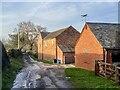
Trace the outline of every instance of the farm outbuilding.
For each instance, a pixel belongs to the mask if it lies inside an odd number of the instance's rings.
[[[43,59],[43,54],[42,56],[43,50],[43,39],[50,33],[48,32],[40,32],[38,38],[38,59]]]
[[[95,68],[95,60],[103,60],[105,62],[111,63],[120,62],[120,48],[118,43],[120,42],[119,40],[120,36],[119,31],[119,26],[120,26],[119,24],[107,23],[97,23],[87,22],[84,26],[80,36],[75,47],[75,66],[78,67],[87,69],[92,70],[96,69]]]
[[[107,49],[103,52],[105,53],[106,51],[106,56],[104,54],[104,61],[105,59],[106,58],[107,63],[120,63],[120,48],[105,48]]]
[[[80,33],[74,28],[71,26],[69,26],[69,27],[55,31],[47,35],[43,40],[42,54],[43,60],[50,60],[48,61],[58,60],[61,62],[59,63],[65,64],[70,63],[74,63],[75,61],[74,54],[75,56],[75,46],[76,42],[79,37]]]

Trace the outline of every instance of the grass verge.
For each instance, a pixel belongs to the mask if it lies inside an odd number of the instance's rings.
[[[16,75],[18,72],[23,66],[23,62],[21,58],[16,59],[12,58],[10,60],[10,64],[8,68],[2,72],[2,88],[11,88],[12,86],[12,84],[14,80],[16,77]]]
[[[113,81],[102,78],[103,77],[95,76],[95,75],[93,71],[83,70],[85,69],[73,68],[67,68],[66,67],[65,72],[66,77],[71,77],[67,80],[76,88],[119,88],[120,90],[120,86],[116,85]]]
[[[42,60],[37,58],[32,55],[30,55],[31,57],[32,58],[37,61],[49,64],[53,64],[54,63],[48,60]]]
[[[38,61],[49,64],[53,64],[53,62],[46,60],[41,60],[39,59]]]

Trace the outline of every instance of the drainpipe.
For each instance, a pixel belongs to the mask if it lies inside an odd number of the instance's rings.
[[[64,57],[64,65],[65,63],[65,55]]]
[[[104,49],[105,53],[105,63],[107,63],[107,53],[106,49]]]
[[[20,47],[20,39],[19,41],[20,38],[19,33],[20,35],[19,28],[18,31],[18,50]]]
[[[57,55],[58,54],[57,51],[57,40],[56,42],[56,52],[55,52],[56,54],[56,61],[58,56]]]

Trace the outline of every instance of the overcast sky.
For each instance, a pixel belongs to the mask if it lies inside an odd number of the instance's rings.
[[[0,6],[0,8],[2,8],[2,16],[2,26],[0,24],[0,28],[2,27],[2,37],[7,38],[9,34],[13,32],[15,27],[17,27],[17,24],[22,21],[31,21],[37,25],[42,25],[43,27],[47,27],[47,31],[53,31],[70,26],[71,25],[75,27],[78,31],[81,31],[84,21],[81,21],[84,19],[80,16],[83,14],[88,14],[87,21],[92,22],[106,22],[117,23],[118,21],[118,3],[116,2],[2,2]]]

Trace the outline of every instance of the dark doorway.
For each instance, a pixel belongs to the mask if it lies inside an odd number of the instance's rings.
[[[75,53],[73,52],[64,52],[64,58],[65,62],[64,60],[65,64],[71,64],[75,62],[75,58],[74,57]]]
[[[74,56],[65,56],[65,64],[71,64],[75,62],[75,60]]]
[[[115,62],[120,62],[120,50],[113,50],[112,55],[112,60],[113,64]]]

